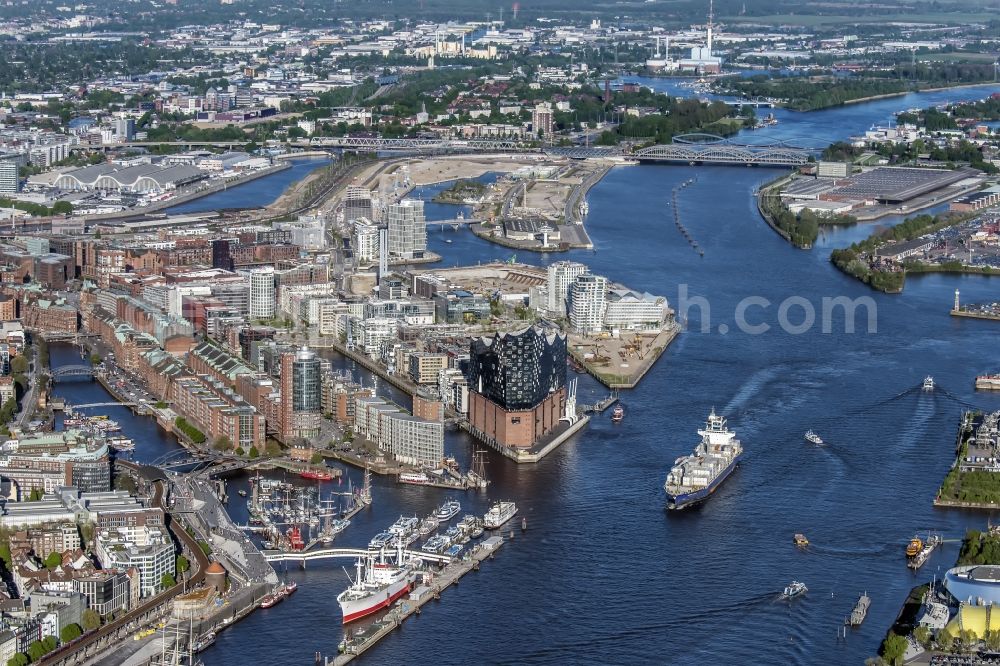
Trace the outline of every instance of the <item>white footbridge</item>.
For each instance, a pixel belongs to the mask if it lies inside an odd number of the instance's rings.
[[[328,548],[306,551],[295,551],[263,550],[262,553],[268,562],[297,562],[303,564],[308,561],[331,559],[348,559],[353,560],[379,554],[378,550],[344,548]],[[418,558],[425,561],[446,564],[451,562],[453,558],[447,555],[411,550],[403,550],[404,554],[412,558]],[[387,555],[396,551],[386,551]]]

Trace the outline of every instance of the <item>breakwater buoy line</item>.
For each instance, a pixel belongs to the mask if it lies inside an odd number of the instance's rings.
[[[705,253],[683,224],[681,223],[678,202],[678,192],[688,186],[696,182],[696,176],[683,182],[672,190],[671,199],[671,204],[673,211],[675,225],[681,234],[687,241],[691,247],[703,257]]]

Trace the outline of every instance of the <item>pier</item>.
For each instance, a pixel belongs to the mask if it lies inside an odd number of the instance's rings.
[[[479,569],[481,562],[492,557],[505,541],[502,536],[493,536],[479,544],[463,558],[450,563],[434,576],[433,582],[424,589],[418,588],[407,597],[399,601],[393,609],[386,614],[384,618],[349,638],[345,638],[340,647],[341,654],[332,660],[328,659],[324,660],[324,666],[343,666],[373,647],[413,614],[420,614],[422,606],[434,599],[439,599],[442,592],[453,584],[457,584],[460,578],[471,571]]]

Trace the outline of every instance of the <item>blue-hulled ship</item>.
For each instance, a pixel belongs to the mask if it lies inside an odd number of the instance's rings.
[[[702,501],[711,495],[733,471],[737,466],[743,455],[742,445],[733,432],[728,429],[725,418],[716,414],[713,409],[708,418],[705,428],[698,431],[702,439],[695,449],[693,454],[678,458],[668,474],[664,487],[667,495],[667,508],[673,510],[683,508]]]

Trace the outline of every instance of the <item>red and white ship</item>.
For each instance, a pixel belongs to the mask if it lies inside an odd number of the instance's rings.
[[[414,569],[403,560],[402,549],[398,549],[395,563],[386,561],[385,554],[369,554],[366,559],[357,561],[357,578],[349,588],[337,596],[342,612],[344,625],[388,607],[411,590],[415,577]]]

